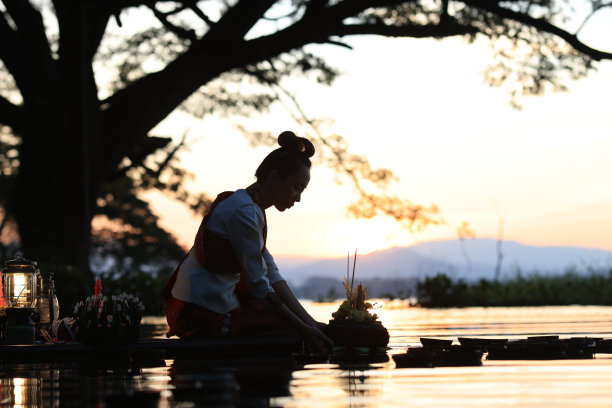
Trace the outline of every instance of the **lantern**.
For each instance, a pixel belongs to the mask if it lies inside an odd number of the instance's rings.
[[[5,262],[5,267],[2,271],[2,296],[6,307],[3,310],[5,318],[3,324],[2,343],[11,345],[16,344],[33,344],[35,340],[35,328],[31,318],[34,312],[37,299],[36,296],[36,290],[37,276],[39,273],[36,262],[19,257],[19,258]]]
[[[23,257],[5,262],[5,267],[2,271],[2,294],[7,308],[34,308],[36,303],[36,293],[37,273],[39,273],[37,266],[37,262],[24,259]]]
[[[56,295],[53,277],[53,272],[43,272],[37,273],[36,282],[36,292],[37,296],[36,305],[36,309],[38,316],[38,322],[43,328],[48,329],[51,323],[59,318],[59,305]]]

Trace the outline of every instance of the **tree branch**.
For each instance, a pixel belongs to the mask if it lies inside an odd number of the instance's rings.
[[[17,106],[13,104],[2,96],[0,96],[0,123],[7,126],[11,127],[11,128],[15,134],[21,134],[22,129],[25,127],[26,117],[24,113],[22,108]]]
[[[118,14],[121,10],[129,8],[135,8],[143,6],[149,7],[155,4],[161,0],[111,0],[110,3],[112,3],[111,6],[114,10],[113,14]]]
[[[347,18],[355,16],[364,11],[371,8],[391,7],[409,2],[405,0],[344,0],[331,7],[328,8],[326,14],[330,13],[334,15],[336,19],[340,22]]]
[[[19,45],[17,34],[9,24],[6,18],[7,13],[0,11],[0,38],[3,38],[0,42],[0,58],[9,72],[15,79],[18,84],[24,84],[27,78],[23,60],[22,50]]]
[[[203,84],[213,79],[222,73],[250,62],[257,62],[259,58],[247,59],[242,54],[245,44],[243,37],[261,17],[276,1],[272,0],[241,0],[230,8],[202,39],[192,45],[189,50],[167,65],[162,71],[150,74],[136,81],[116,93],[103,103],[110,107],[103,113],[105,128],[104,132],[117,142],[110,144],[115,153],[129,154],[129,150],[138,134],[145,134]],[[135,117],[129,106],[139,106],[140,115]]]
[[[159,72],[150,74],[134,82],[116,93],[104,102],[109,108],[104,111],[105,133],[117,141],[113,145],[116,153],[125,150],[119,147],[124,146],[127,153],[134,142],[136,135],[145,134],[170,113],[202,85],[222,74],[236,68],[268,59],[313,42],[326,43],[330,41],[328,33],[342,26],[342,19],[330,12],[329,8],[320,12],[318,16],[327,16],[318,22],[315,16],[305,22],[299,22],[277,33],[250,41],[244,41],[243,38],[253,26],[275,2],[274,0],[240,0],[221,17],[203,38]],[[365,6],[389,4],[389,2],[376,1],[350,0]],[[139,114],[135,117],[131,106],[140,106]],[[321,23],[327,24],[328,29],[322,28]]]
[[[96,0],[81,0],[76,6],[74,0],[52,0],[56,13],[60,29],[60,50],[64,47],[71,48],[75,44],[79,44],[78,54],[84,53],[88,61],[92,61],[104,36],[108,22],[115,11],[119,14],[114,4],[106,2],[100,2]]]
[[[203,21],[211,27],[215,25],[216,23],[209,18],[197,5],[197,0],[188,0],[183,2],[185,3],[183,4],[188,4],[188,7]]]
[[[468,26],[462,26],[455,23],[419,26],[386,26],[382,24],[365,24],[343,25],[347,15],[355,15],[368,8],[398,5],[406,1],[360,0],[342,1],[292,25],[272,34],[247,41],[242,40],[244,36],[274,2],[270,0],[262,1],[241,0],[228,10],[206,35],[161,71],[147,75],[114,94],[107,101],[109,108],[104,112],[105,134],[113,136],[115,152],[120,152],[125,145],[127,154],[137,135],[147,134],[156,124],[170,113],[202,85],[222,74],[236,68],[266,60],[310,43],[329,43],[334,35],[341,36],[371,34],[394,36],[437,37],[475,33],[478,29]],[[559,29],[546,22],[504,9],[484,1],[465,2],[520,21],[541,27],[550,32]],[[135,116],[131,106],[140,106]],[[231,37],[224,36],[226,31],[232,33]]]
[[[342,23],[333,15],[320,21],[314,16],[306,22],[302,21],[273,34],[248,41],[241,39],[274,1],[270,0],[253,2],[249,0],[242,0],[226,13],[205,36],[184,53],[159,72],[150,74],[136,81],[116,93],[103,103],[110,107],[104,112],[105,122],[109,127],[104,131],[118,141],[112,146],[130,145],[137,134],[145,134],[203,84],[232,69],[259,62],[314,42],[330,43],[329,35],[342,32]],[[239,33],[229,40],[224,36],[213,41],[215,35],[219,35],[227,26]],[[140,116],[135,116],[129,106],[140,106]],[[369,5],[383,3],[375,1],[366,2],[358,0],[358,3]],[[330,10],[326,9],[320,15],[328,15]]]
[[[587,16],[576,31],[576,35],[580,32],[591,18],[592,17],[600,10],[604,8],[610,7],[612,6],[612,2],[607,2],[609,3],[603,3],[599,4],[595,7],[593,9]]]
[[[6,8],[6,15],[9,15],[17,27],[17,31],[8,25],[4,12],[0,22],[0,31],[1,37],[0,56],[14,79],[24,99],[36,94],[43,92],[45,82],[53,75],[54,65],[48,41],[45,32],[41,14],[33,8],[29,1],[13,0],[8,0],[3,2]]]
[[[491,12],[503,18],[505,18],[529,25],[540,30],[554,35],[564,40],[576,50],[586,55],[595,60],[599,61],[605,59],[612,59],[612,53],[598,50],[588,46],[579,40],[576,35],[564,30],[542,18],[535,18],[525,14],[501,7],[494,2],[483,0],[468,0],[463,2],[477,8]]]
[[[268,10],[277,0],[259,0],[255,1],[249,0],[239,0],[236,4],[227,11],[203,38],[213,41],[217,41],[221,39],[228,42],[240,41],[263,16]]]
[[[171,142],[171,138],[152,136],[148,137],[145,135],[139,137],[140,141],[137,148],[132,153],[127,155],[131,162],[131,164],[117,171],[109,177],[109,180],[115,180],[125,175],[130,169],[138,167],[145,167],[144,162],[147,157],[160,149],[164,148]],[[148,169],[146,170],[152,172],[152,171]]]
[[[154,5],[149,9],[151,9],[155,17],[161,22],[164,27],[175,34],[179,37],[194,42],[198,39],[197,38],[194,29],[185,29],[176,25],[172,24],[168,19],[166,13],[160,12]]]
[[[187,133],[188,132],[184,132],[180,142],[170,151],[166,155],[165,159],[159,164],[157,170],[150,175],[155,178],[158,178],[162,172],[166,169],[180,149],[184,147],[186,141]]]
[[[90,26],[89,28],[88,41],[86,45],[87,49],[87,56],[89,61],[92,61],[106,32],[107,25],[111,18],[114,11],[108,7],[106,7],[107,2],[96,2],[94,7],[88,11],[89,15],[87,15]],[[118,24],[120,27],[119,13],[118,11],[115,15]]]
[[[396,179],[390,170],[384,169],[371,170],[368,159],[353,155],[350,155],[346,149],[338,145],[338,140],[342,140],[342,137],[332,138],[332,143],[322,135],[315,121],[308,117],[293,94],[278,84],[270,84],[275,88],[280,90],[291,102],[297,111],[297,115],[290,111],[289,113],[297,123],[305,124],[315,132],[317,140],[325,146],[333,156],[333,160],[327,159],[337,172],[347,176],[360,196],[357,202],[349,206],[349,213],[358,218],[372,218],[380,213],[393,218],[400,222],[407,223],[407,227],[411,230],[415,229],[421,229],[428,225],[437,225],[445,223],[444,219],[440,216],[439,209],[434,205],[427,207],[415,204],[408,200],[386,194],[384,188],[390,179]],[[362,185],[362,181],[371,182],[377,186],[379,193],[375,194],[368,193]]]
[[[177,7],[173,10],[165,13],[161,13],[163,16],[167,16],[177,14],[185,10],[189,9],[198,17],[208,25],[211,26],[215,24],[210,18],[197,6],[198,0],[183,0],[179,2],[181,5]],[[149,6],[157,11],[153,4]]]
[[[17,35],[20,41],[20,45],[25,48],[28,56],[29,63],[34,65],[39,72],[49,71],[53,62],[49,43],[46,34],[41,13],[33,7],[29,1],[17,0],[4,0],[3,2],[7,11],[17,26]]]
[[[315,14],[315,15],[323,11],[328,4],[328,0],[310,0],[306,8],[305,15],[306,19],[310,15]]]
[[[469,26],[465,26],[450,22],[446,24],[429,24],[418,26],[413,25],[397,26],[387,25],[378,23],[376,24],[363,24],[345,25],[334,31],[334,34],[342,36],[349,35],[378,35],[390,37],[402,37],[423,38],[427,37],[436,38],[440,38],[459,35],[472,34],[479,32],[477,28]]]

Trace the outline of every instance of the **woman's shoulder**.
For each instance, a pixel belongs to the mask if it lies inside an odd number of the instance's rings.
[[[226,207],[231,207],[236,208],[246,206],[251,206],[255,204],[250,196],[245,189],[238,189],[219,205],[223,204]]]
[[[231,216],[235,214],[241,214],[241,215],[259,219],[259,218],[263,217],[263,213],[261,209],[253,200],[245,189],[240,189],[235,191],[232,195],[220,203],[218,207],[218,214],[222,216]]]

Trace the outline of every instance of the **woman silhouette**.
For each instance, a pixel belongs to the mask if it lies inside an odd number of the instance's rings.
[[[281,212],[292,207],[300,198],[310,179],[310,159],[316,150],[308,139],[296,136],[293,132],[285,131],[277,138],[280,147],[271,152],[262,162],[255,172],[256,182],[245,189],[219,194],[201,223],[192,248],[178,266],[162,293],[166,304],[166,315],[170,330],[169,335],[174,334],[185,339],[197,339],[224,336],[253,335],[268,331],[292,327],[318,352],[330,350],[332,341],[321,332],[326,325],[315,321],[302,306],[280,274],[266,246],[267,227],[265,210],[272,206]]]

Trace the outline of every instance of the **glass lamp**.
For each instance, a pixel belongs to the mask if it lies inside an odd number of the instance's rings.
[[[2,271],[2,294],[7,308],[34,308],[36,301],[36,274],[39,272],[35,261],[30,261],[20,257],[19,258],[5,262],[5,267]]]
[[[20,256],[19,258],[5,262],[5,267],[2,271],[2,296],[5,304],[4,313],[6,320],[2,341],[5,344],[33,344],[35,339],[35,329],[31,317],[34,312],[37,299],[36,296],[36,286],[38,270],[36,262],[27,260]]]

